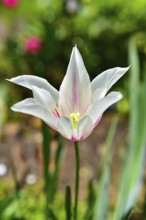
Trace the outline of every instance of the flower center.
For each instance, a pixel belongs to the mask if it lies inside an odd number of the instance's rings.
[[[80,113],[78,112],[74,113],[71,113],[70,116],[71,121],[73,129],[76,129],[78,125],[79,121]]]

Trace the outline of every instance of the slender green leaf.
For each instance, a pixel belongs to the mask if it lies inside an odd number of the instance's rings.
[[[56,216],[52,210],[52,209],[49,208],[49,216],[48,220],[50,219],[51,220],[59,220]]]
[[[87,208],[84,218],[84,220],[92,220],[93,216],[93,209],[96,198],[96,194],[94,185],[92,180],[90,180],[88,184],[88,195],[87,204]]]
[[[63,147],[62,138],[63,137],[59,136],[58,141],[58,146],[56,151],[55,160],[55,167],[53,173],[51,175],[51,180],[50,178],[51,184],[51,190],[50,195],[51,193],[50,198],[50,199],[52,202],[54,198],[57,191],[58,183],[59,176],[59,172],[63,156],[63,151],[64,153],[63,149],[64,149]]]
[[[44,193],[46,198],[45,211],[46,220],[47,220],[49,213],[49,208],[48,210],[50,199],[51,187],[50,182],[51,184],[50,179],[49,167],[51,155],[51,136],[47,125],[43,122],[42,127],[43,143],[42,149],[43,159],[43,165],[44,181]]]
[[[129,98],[130,106],[130,119],[129,123],[130,129],[130,138],[129,143],[130,141],[129,148],[131,157],[134,152],[133,148],[133,144],[134,146],[137,139],[137,130],[138,122],[138,117],[139,111],[138,113],[139,103],[139,90],[140,84],[139,80],[140,72],[140,67],[138,55],[136,46],[135,39],[133,38],[131,38],[129,42],[129,61],[131,65],[130,71],[130,75],[129,79],[130,83],[129,88],[130,100]]]
[[[146,109],[145,101],[146,91],[146,80],[140,84],[139,77],[139,67],[138,62],[139,64],[138,57],[136,47],[134,40],[132,39],[129,44],[129,55],[131,63],[133,67],[131,71],[130,84],[131,82],[130,89],[130,102],[131,106],[130,113],[130,132],[129,147],[129,151],[127,159],[127,163],[126,163],[121,176],[119,195],[117,203],[115,212],[112,220],[121,220],[122,216],[124,216],[134,205],[136,201],[141,185],[142,179],[142,175],[144,163],[145,148],[146,130],[146,113],[145,115]]]
[[[117,125],[117,119],[112,122],[112,123],[109,130],[106,141],[106,152],[105,156],[103,160],[103,165],[100,180],[98,187],[98,189],[97,198],[95,203],[94,210],[93,220],[106,220],[108,219],[108,215],[109,197],[109,190],[110,172],[110,164],[113,153],[112,147],[112,143],[115,133]]]
[[[43,152],[43,157],[44,173],[44,177],[46,180],[47,182],[48,180],[48,171],[50,162],[51,154],[51,150],[50,145],[51,137],[48,126],[43,122],[42,126],[43,142],[43,149],[42,154]]]
[[[66,187],[66,191],[65,206],[66,216],[66,220],[71,220],[72,214],[71,208],[72,210],[71,203],[71,193],[70,186],[68,186]]]

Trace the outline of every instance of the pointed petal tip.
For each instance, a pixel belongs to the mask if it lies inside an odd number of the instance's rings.
[[[130,69],[131,65],[127,66],[129,67],[117,67],[113,68],[113,69],[117,69],[117,70],[121,71],[122,76],[123,75]],[[111,69],[111,70],[112,70],[112,69]]]
[[[117,95],[117,97],[119,100],[123,98],[123,95],[119,92]]]
[[[79,52],[77,45],[76,43],[75,46],[73,48],[73,52],[76,52],[74,53]]]
[[[113,96],[117,99],[119,100],[123,98],[123,96],[121,92],[112,92],[108,95],[111,96],[112,95]]]
[[[124,75],[127,71],[128,73],[129,68],[130,70],[131,65],[127,66],[129,67],[119,67],[119,68],[124,71]]]
[[[127,71],[131,68],[131,64],[129,64],[128,68],[127,66]]]
[[[11,110],[16,112],[20,110],[18,108],[17,110],[17,105],[18,107],[20,102],[18,102],[16,103],[11,106],[10,107]],[[21,100],[21,102],[22,102],[22,101]]]
[[[131,64],[127,67],[124,68],[128,70],[127,71],[130,69],[131,65]]]
[[[17,111],[15,107],[16,104],[13,105],[9,108],[13,111]]]
[[[4,80],[12,82],[12,79],[14,78],[9,79],[7,78]]]
[[[10,79],[5,79],[8,81],[12,82],[17,83],[18,80],[24,76],[22,74],[21,76],[17,76],[13,77]]]

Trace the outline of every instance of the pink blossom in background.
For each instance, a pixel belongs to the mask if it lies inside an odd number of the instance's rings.
[[[7,7],[11,8],[15,8],[19,3],[19,0],[2,0],[3,4]]]
[[[32,36],[28,38],[27,39],[25,42],[25,50],[29,53],[34,53],[38,52],[41,48],[42,44],[42,40],[38,37],[34,36]]]

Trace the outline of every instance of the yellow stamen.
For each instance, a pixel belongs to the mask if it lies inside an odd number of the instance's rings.
[[[71,121],[73,129],[76,129],[78,125],[79,121],[80,113],[78,112],[74,113],[71,113],[70,116]]]

